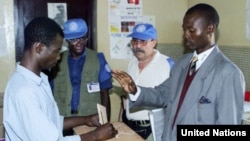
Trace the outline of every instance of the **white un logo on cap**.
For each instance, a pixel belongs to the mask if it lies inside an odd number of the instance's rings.
[[[69,29],[71,31],[76,31],[78,27],[77,23],[76,22],[72,22],[71,24],[70,22]]]
[[[137,27],[136,31],[139,32],[144,32],[146,28],[145,25],[141,25]]]

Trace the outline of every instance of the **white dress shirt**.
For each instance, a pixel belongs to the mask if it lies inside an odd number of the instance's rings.
[[[160,84],[168,78],[170,73],[171,67],[171,63],[170,65],[167,59],[169,57],[162,54],[157,50],[153,50],[155,51],[155,54],[153,58],[145,68],[140,72],[138,65],[139,62],[138,61],[136,57],[133,57],[129,63],[128,68],[128,74],[132,77],[136,84],[137,85],[145,87],[154,87]],[[129,103],[127,99],[126,102],[126,106],[125,104],[126,110],[126,114],[128,119],[137,120],[149,120],[148,111],[149,110],[154,108],[145,107],[142,107],[140,108],[144,110],[140,110],[131,112],[133,110],[128,110],[129,108]]]

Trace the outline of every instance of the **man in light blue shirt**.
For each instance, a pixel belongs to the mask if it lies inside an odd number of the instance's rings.
[[[8,81],[4,97],[3,122],[5,130],[5,135],[6,141],[79,141],[88,140],[86,141],[105,140],[113,137],[118,133],[110,123],[100,125],[98,115],[64,117],[59,114],[58,106],[54,99],[48,80],[48,77],[41,71],[45,69],[50,69],[55,66],[60,57],[60,52],[62,45],[64,35],[62,30],[56,22],[46,17],[40,17],[32,20],[25,29],[25,45],[22,59],[17,65],[15,71]],[[97,127],[94,131],[81,135],[63,136],[62,132],[63,130],[75,127],[81,125],[95,126]]]

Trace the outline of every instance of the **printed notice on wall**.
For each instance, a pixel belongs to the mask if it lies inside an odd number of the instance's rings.
[[[109,15],[142,15],[142,0],[109,0]]]
[[[131,38],[126,36],[129,35],[132,31],[133,27],[137,24],[142,23],[150,23],[153,25],[155,24],[155,20],[154,16],[114,16],[113,22],[110,23],[110,54],[112,59],[130,59],[133,55],[132,51],[131,50],[130,42]]]
[[[109,24],[110,44],[110,51],[111,59],[130,59],[133,55],[133,54],[130,47],[130,41],[132,39],[126,36],[131,33],[134,26],[139,23],[150,23],[154,25],[155,25],[155,17],[153,16],[146,16],[142,14],[142,0],[109,0]]]

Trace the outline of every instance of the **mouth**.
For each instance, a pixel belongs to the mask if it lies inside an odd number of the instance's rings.
[[[76,46],[75,45],[74,50],[78,52],[82,51],[84,47],[82,46]]]
[[[184,44],[187,46],[190,46],[191,44],[191,42],[187,40],[184,40]]]

